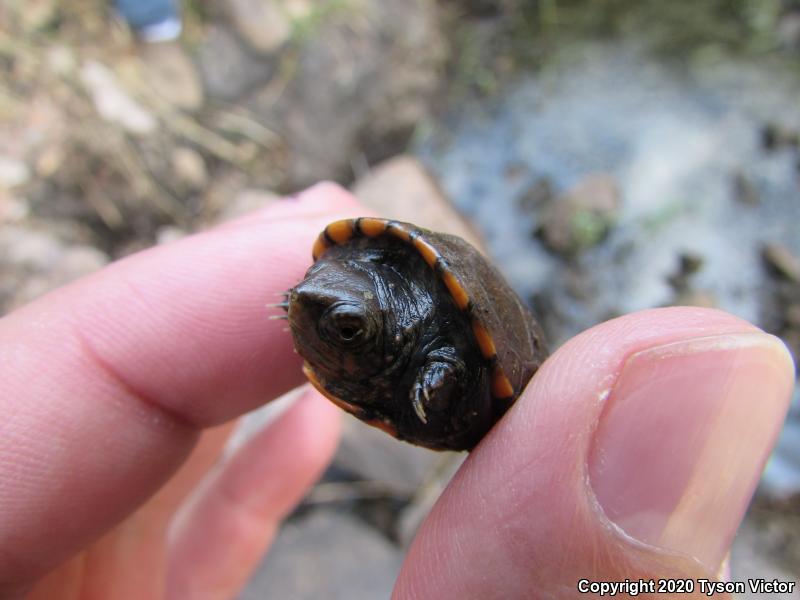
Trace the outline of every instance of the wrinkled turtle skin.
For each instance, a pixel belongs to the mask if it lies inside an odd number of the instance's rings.
[[[541,330],[528,310],[494,267],[479,252],[459,237],[428,231],[407,223],[367,217],[333,222],[320,235],[313,249],[314,263],[301,282],[288,292],[288,318],[296,349],[305,361],[304,371],[314,386],[334,403],[368,423],[413,444],[440,450],[468,450],[473,448],[515,400],[547,355]]]

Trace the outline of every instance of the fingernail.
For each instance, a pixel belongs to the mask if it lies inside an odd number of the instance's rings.
[[[773,336],[757,332],[685,340],[637,352],[627,360],[605,403],[589,458],[590,483],[606,516],[628,535],[645,543],[695,557],[714,573],[719,568],[746,509],[787,412],[794,380],[792,361],[784,345]]]

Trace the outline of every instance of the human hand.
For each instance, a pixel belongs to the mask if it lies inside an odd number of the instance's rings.
[[[479,444],[450,483],[415,538],[395,588],[394,599],[460,598],[489,600],[495,598],[579,598],[578,581],[617,582],[670,578],[693,579],[695,594],[701,595],[698,579],[718,580],[723,562],[787,412],[794,381],[793,363],[783,343],[746,322],[721,311],[693,308],[672,308],[643,311],[604,323],[573,338],[548,359],[513,407]],[[662,597],[687,597],[683,594],[658,594]]]
[[[355,214],[356,202],[339,187],[323,183],[300,196],[216,229],[132,256],[98,273],[48,295],[0,320],[0,598],[21,596],[36,581],[31,598],[230,598],[244,583],[278,527],[329,462],[338,436],[339,410],[311,391],[229,460],[217,465],[199,489],[198,482],[216,461],[231,426],[219,426],[301,383],[300,361],[282,322],[266,319],[265,305],[301,278],[309,262],[312,242],[327,222]]]
[[[1,406],[7,417],[0,426],[0,483],[0,514],[12,516],[0,523],[0,595],[21,590],[76,551],[85,550],[39,583],[33,597],[163,597],[230,597],[243,584],[277,526],[330,459],[338,429],[335,411],[312,392],[210,477],[186,504],[185,498],[215,458],[228,430],[211,431],[175,477],[201,428],[229,420],[298,383],[298,362],[280,325],[263,319],[263,301],[301,278],[312,240],[326,222],[359,212],[346,194],[331,185],[309,190],[298,203],[281,205],[205,234],[139,255],[41,300],[0,321]],[[792,382],[791,364],[782,346],[747,323],[714,310],[668,309],[641,313],[598,326],[571,341],[547,362],[518,403],[471,455],[419,533],[395,589],[396,598],[572,597],[578,579],[616,579],[716,572],[784,415]],[[686,356],[655,349],[671,342],[696,339]],[[183,503],[169,544],[163,533]],[[606,514],[641,543],[632,540],[608,521]],[[171,475],[170,484],[136,510]],[[757,392],[758,411],[747,400]],[[617,499],[618,490],[639,491]],[[85,546],[105,531],[99,543]],[[704,527],[705,514],[716,518]]]

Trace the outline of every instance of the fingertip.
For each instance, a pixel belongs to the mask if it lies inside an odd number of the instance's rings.
[[[589,454],[590,482],[603,514],[629,536],[646,544],[695,557],[712,573],[717,572],[741,520],[782,425],[790,403],[794,372],[783,344],[773,336],[756,331],[689,338],[651,347],[628,357],[603,406]]]
[[[711,572],[691,555],[673,547],[657,548],[630,537],[606,517],[590,486],[589,457],[604,407],[627,360],[638,353],[686,340],[731,336],[764,336],[754,325],[722,311],[686,307],[642,311],[603,323],[571,339],[548,359],[515,404],[468,458],[424,523],[409,552],[396,589],[396,598],[489,597],[501,590],[505,597],[562,596],[566,589],[574,591],[579,576],[606,580],[681,574],[712,577]],[[787,363],[781,351],[769,345],[770,356],[779,356],[777,372],[783,372]],[[431,561],[456,565],[447,572],[430,568]],[[759,444],[769,437],[771,425],[765,423]],[[641,436],[657,439],[658,431],[644,431]],[[706,473],[705,477],[716,478],[720,473]]]

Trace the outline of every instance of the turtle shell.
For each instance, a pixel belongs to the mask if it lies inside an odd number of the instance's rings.
[[[314,263],[303,280],[289,292],[288,316],[297,351],[305,359],[304,372],[318,390],[345,410],[403,440],[434,449],[470,450],[511,406],[547,355],[542,331],[526,307],[493,265],[471,245],[456,236],[428,231],[408,223],[365,217],[329,223],[312,248]]]

